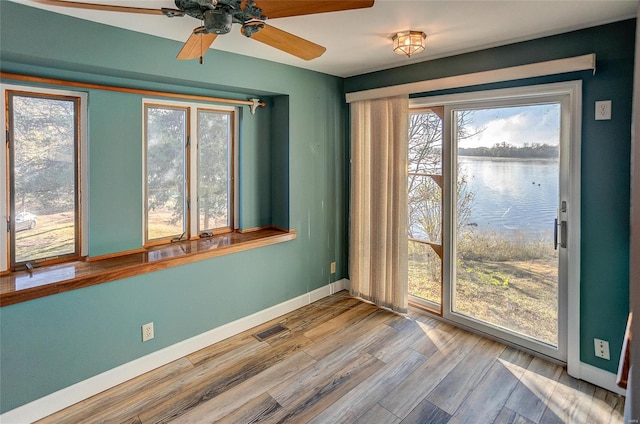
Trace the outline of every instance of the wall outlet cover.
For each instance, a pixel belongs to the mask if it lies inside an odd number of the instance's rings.
[[[595,120],[611,120],[611,112],[612,104],[611,100],[606,100],[602,101],[595,101]]]
[[[595,356],[606,360],[610,360],[609,342],[599,339],[594,339]]]
[[[151,323],[144,324],[142,327],[142,341],[145,342],[154,338],[154,326],[153,322],[149,322]]]

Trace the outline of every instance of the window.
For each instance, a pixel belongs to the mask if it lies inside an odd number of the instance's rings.
[[[24,87],[4,87],[6,133],[5,166],[6,184],[3,199],[6,215],[8,255],[3,255],[3,269],[17,269],[49,263],[76,259],[82,255],[82,242],[81,180],[84,173],[82,165],[84,118],[86,94],[54,90],[43,90]]]
[[[235,127],[235,113],[233,109],[212,108],[201,105],[181,103],[169,103],[157,104],[144,102],[145,188],[145,244],[151,245],[227,232],[233,229],[233,183],[234,169],[233,150]]]

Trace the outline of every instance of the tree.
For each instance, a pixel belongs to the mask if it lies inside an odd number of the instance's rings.
[[[559,145],[553,145],[535,143],[533,144],[526,143],[520,147],[503,142],[501,143],[496,143],[491,147],[481,147],[459,148],[459,154],[465,156],[499,157],[518,158],[533,158],[558,159],[559,153]]]
[[[430,241],[436,243],[441,243],[442,226],[442,190],[438,184],[442,184],[443,179],[442,164],[443,136],[442,119],[434,112],[421,112],[410,114],[409,130],[409,144],[408,148],[409,162],[408,201],[409,205],[409,237]],[[466,175],[458,170],[458,180],[456,186],[457,210],[458,221],[456,225],[458,230],[465,228],[469,220],[474,194],[468,191]],[[461,111],[456,113],[458,134],[458,140],[463,140],[477,134],[468,132],[469,124],[473,116],[473,111]]]
[[[76,102],[70,99],[14,95],[11,102],[13,163],[12,164],[15,207],[17,211],[28,210],[36,214],[48,214],[73,211],[76,199],[75,193],[76,167]]]
[[[229,179],[229,152],[230,114],[210,111],[200,111],[198,121],[199,125],[198,174],[198,192],[200,228],[204,230],[228,225],[229,205],[228,193]]]
[[[146,140],[147,144],[146,153],[147,203],[148,210],[170,210],[172,214],[171,224],[185,221],[185,211],[186,135],[187,115],[186,110],[163,107],[148,107],[146,121]]]
[[[186,173],[187,165],[186,146],[187,110],[180,108],[158,107],[148,107],[147,112],[147,193],[149,210],[171,211],[171,224],[186,222],[185,213]],[[231,115],[225,112],[206,110],[197,110],[198,125],[193,142],[197,142],[197,157],[190,157],[190,166],[197,168],[197,193],[191,193],[192,198],[198,197],[199,230],[207,230],[228,225],[229,212],[230,149]]]

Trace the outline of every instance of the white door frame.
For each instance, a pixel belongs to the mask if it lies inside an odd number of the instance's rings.
[[[570,171],[565,177],[569,181],[561,181],[566,191],[565,198],[568,204],[568,212],[565,218],[568,222],[568,232],[567,249],[561,249],[561,254],[566,255],[566,282],[564,290],[559,290],[559,302],[565,302],[566,317],[559,317],[564,323],[560,323],[559,336],[563,338],[567,353],[560,356],[566,359],[568,374],[579,378],[580,365],[580,230],[581,121],[582,115],[582,81],[565,82],[438,96],[411,99],[411,107],[445,106],[445,116],[450,118],[452,109],[483,102],[513,104],[526,99],[536,102],[551,98],[563,98],[562,102],[561,137],[566,135],[570,153],[561,157],[562,165]],[[443,318],[459,323],[455,314],[451,314],[451,295],[448,284],[443,284]],[[451,190],[447,190],[445,197],[444,229],[450,229],[453,217],[452,208]],[[449,142],[444,155],[445,168],[449,168],[445,177],[446,187],[451,185],[451,147]],[[507,341],[545,354],[542,344],[526,346],[520,338],[512,340],[505,338]],[[452,120],[445,118],[444,133],[444,140],[452,140]],[[444,280],[450,281],[452,266],[450,259],[445,254],[444,269]],[[450,230],[445,232],[443,241],[446,246],[451,246],[452,234]],[[564,324],[567,330],[561,330]],[[468,325],[466,319],[464,325]]]

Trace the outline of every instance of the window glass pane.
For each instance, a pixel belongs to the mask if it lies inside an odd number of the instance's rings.
[[[409,174],[408,206],[409,216],[409,238],[433,243],[442,244],[442,189],[431,176],[427,176]]]
[[[543,104],[454,111],[458,124],[457,143],[457,185],[456,268],[453,310],[476,320],[517,333],[553,346],[558,346],[558,250],[554,250],[554,226],[559,200],[559,172],[560,104]]]
[[[230,192],[231,134],[231,114],[217,111],[198,110],[198,211],[199,217],[198,230],[203,231],[220,228],[230,227]]]
[[[409,278],[408,293],[412,301],[426,300],[437,305],[441,304],[442,260],[442,232],[443,178],[442,171],[443,131],[443,107],[435,107],[430,109],[416,111],[409,114],[408,175],[408,205],[409,259]],[[418,240],[425,243],[420,243],[412,240]]]
[[[158,107],[147,106],[146,111],[146,154],[147,240],[182,236],[186,231],[186,193],[185,178],[186,168],[187,110],[178,108]]]
[[[409,241],[408,252],[409,259],[408,268],[408,293],[412,296],[439,304],[441,303],[442,261],[440,257],[430,245],[412,241]]]
[[[77,193],[76,189],[77,173],[77,99],[11,95],[10,107],[12,142],[10,150],[12,179],[10,202],[12,221],[12,235],[11,264],[77,254]]]
[[[442,175],[442,120],[436,113],[428,111],[410,114],[409,131],[409,144],[408,148],[409,160],[409,173],[432,174]]]

